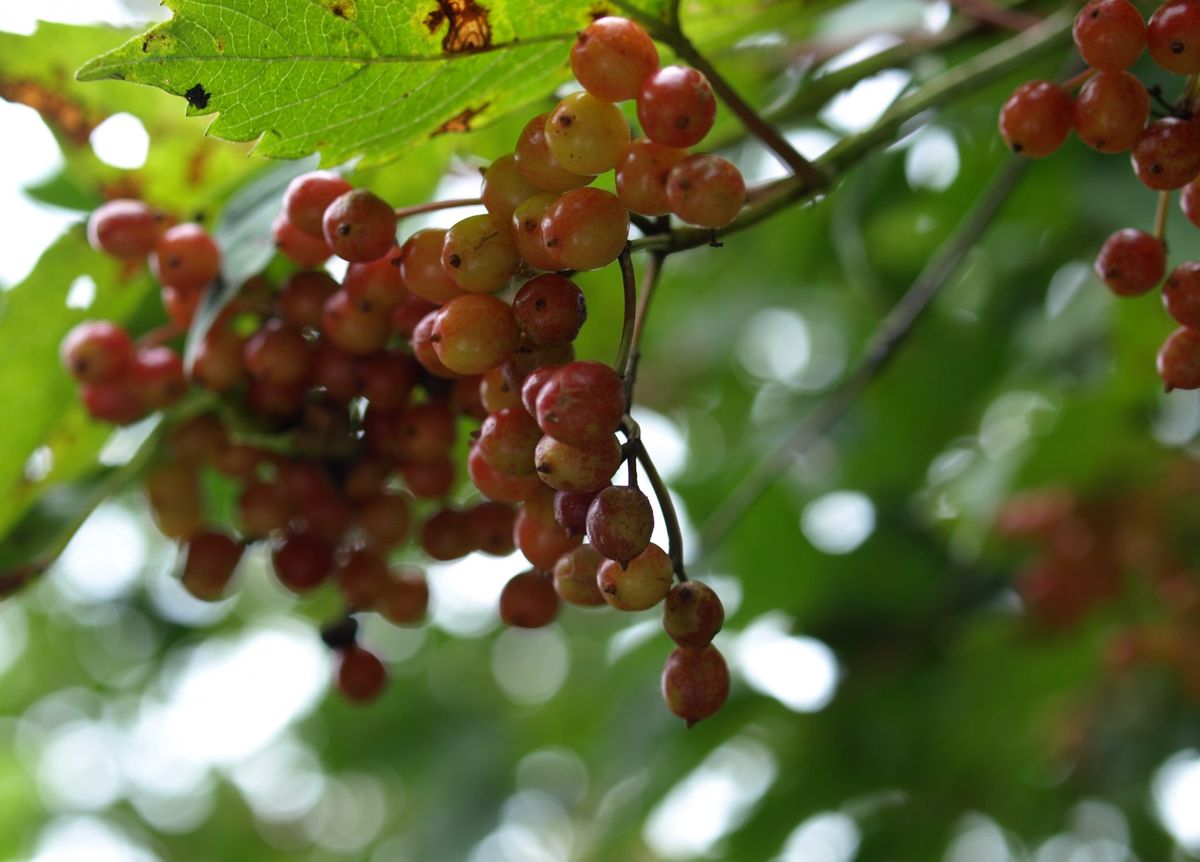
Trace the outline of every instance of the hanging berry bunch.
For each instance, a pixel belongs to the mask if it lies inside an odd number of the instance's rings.
[[[333,584],[345,601],[348,614],[325,629],[326,642],[339,653],[338,687],[351,702],[369,702],[383,690],[387,671],[357,640],[354,614],[371,611],[396,624],[418,624],[426,615],[430,591],[422,569],[393,559],[413,539],[431,560],[451,561],[474,551],[506,556],[518,548],[532,568],[511,578],[500,597],[499,617],[509,625],[532,628],[549,624],[565,603],[640,611],[664,604],[664,628],[678,646],[667,662],[661,685],[669,708],[690,724],[714,713],[727,700],[730,673],[711,641],[724,622],[721,602],[709,587],[686,579],[672,504],[629,415],[634,366],[627,336],[615,365],[576,359],[573,342],[587,318],[586,298],[569,274],[620,262],[627,299],[635,290],[628,246],[631,212],[716,229],[732,221],[746,202],[739,170],[717,155],[688,153],[713,126],[717,102],[703,73],[685,66],[660,67],[656,47],[643,28],[626,19],[605,16],[580,33],[569,59],[582,88],[526,124],[512,153],[494,161],[482,176],[483,214],[466,217],[448,229],[420,229],[397,244],[398,218],[439,204],[402,211],[329,171],[304,174],[289,185],[273,229],[275,245],[298,269],[275,288],[260,277],[244,285],[197,345],[189,376],[171,342],[188,331],[201,298],[220,271],[220,249],[203,226],[169,222],[142,202],[114,201],[95,211],[88,225],[93,246],[125,260],[147,255],[162,287],[169,325],[136,341],[111,322],[82,323],[63,342],[63,359],[93,417],[124,425],[181,400],[190,385],[216,395],[220,408],[172,422],[166,455],[145,480],[159,529],[184,545],[183,586],[207,601],[225,595],[246,544],[269,542],[275,577],[297,595]],[[235,534],[206,523],[202,476],[211,469],[237,482]],[[465,507],[448,502],[461,470],[452,457],[460,418],[477,421],[464,471],[485,499]],[[656,507],[639,487],[639,471],[648,480],[673,536],[668,551],[651,542]],[[634,139],[618,102],[631,99],[645,137]],[[320,267],[333,254],[350,263],[340,284]],[[615,170],[616,195],[590,185],[598,175]],[[262,446],[263,432],[288,446]],[[628,483],[612,483],[624,463]]]
[[[1148,293],[1161,284],[1166,311],[1181,326],[1166,339],[1158,356],[1158,370],[1167,389],[1200,389],[1200,262],[1182,262],[1168,276],[1165,224],[1172,194],[1178,190],[1181,209],[1190,222],[1200,227],[1200,124],[1197,117],[1197,76],[1200,72],[1200,1],[1170,0],[1161,4],[1146,23],[1131,0],[1091,0],[1079,11],[1074,24],[1074,40],[1089,69],[1064,85],[1036,80],[1020,86],[1002,107],[999,124],[1002,136],[1014,151],[1036,159],[1054,153],[1074,130],[1086,145],[1102,153],[1130,153],[1134,174],[1147,188],[1160,193],[1158,216],[1152,232],[1129,227],[1115,232],[1103,245],[1094,264],[1097,274],[1116,295],[1127,298]],[[1176,102],[1168,102],[1157,87],[1149,89],[1129,70],[1146,50],[1159,68],[1186,78]],[[1162,111],[1152,112],[1152,100]]]

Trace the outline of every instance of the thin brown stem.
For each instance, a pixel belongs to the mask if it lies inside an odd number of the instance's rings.
[[[618,374],[624,376],[628,365],[632,346],[636,321],[636,275],[632,261],[630,244],[627,243],[625,248],[618,257],[618,261],[622,279],[624,307],[622,332],[616,359],[613,368]]]
[[[663,262],[666,256],[663,251],[652,251],[649,255],[644,269],[642,290],[635,313],[629,353],[623,374],[625,382],[627,404],[632,404],[633,394],[641,353],[640,347],[650,305],[660,279]]]
[[[791,459],[823,438],[852,407],[886,367],[938,292],[948,281],[988,227],[1015,187],[1025,165],[1024,160],[1012,158],[984,194],[971,214],[939,250],[907,292],[879,324],[867,344],[855,369],[759,462],[751,470],[711,516],[701,531],[700,550],[702,554],[711,552],[758,499],[786,469]]]
[[[952,4],[959,8],[962,13],[974,19],[999,28],[1020,32],[1038,24],[1041,19],[1034,15],[1000,6],[990,0],[952,0]]]
[[[397,219],[402,219],[410,216],[450,209],[482,205],[482,199],[475,198],[473,199],[453,199],[438,201],[398,208],[394,209]]]
[[[640,436],[640,429],[635,421],[627,415],[623,421],[621,428],[628,438],[628,445],[633,451],[655,495],[668,535],[668,552],[676,578],[681,582],[688,580],[685,569],[682,530],[676,509],[666,486]]]
[[[169,322],[146,332],[137,339],[137,346],[143,348],[158,347],[175,338],[185,334],[185,330],[174,323]]]
[[[1166,229],[1172,194],[1168,191],[1161,191],[1159,196],[1154,224],[1154,236],[1159,240],[1165,242]]]

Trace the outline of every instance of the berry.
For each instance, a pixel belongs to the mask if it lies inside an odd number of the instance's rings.
[[[261,382],[274,385],[287,385],[301,383],[307,379],[311,363],[311,352],[309,344],[297,327],[276,320],[270,322],[252,336],[245,344],[244,353],[245,367],[252,377]]]
[[[518,548],[536,569],[551,570],[561,556],[581,544],[580,537],[569,535],[556,521],[554,515],[554,492],[542,485],[525,503],[519,510],[514,525],[514,537]]]
[[[125,379],[119,378],[115,380],[88,384],[84,384],[81,390],[81,399],[89,415],[95,419],[117,425],[128,425],[138,421],[146,415],[146,409],[139,395]]]
[[[597,269],[614,261],[625,247],[628,237],[629,213],[614,194],[595,188],[583,188],[564,193],[547,209],[542,221],[542,228],[545,245],[552,250],[564,267],[579,270]]]
[[[556,249],[547,246],[542,225],[547,210],[558,200],[559,194],[554,192],[544,192],[532,196],[519,205],[513,214],[512,221],[514,242],[519,256],[530,268],[554,271],[564,268]]]
[[[355,263],[350,264],[344,277],[342,287],[354,300],[367,302],[373,308],[383,309],[391,313],[408,296],[399,267],[400,257],[400,250],[393,247],[389,253],[375,261]]]
[[[649,544],[654,524],[653,510],[648,498],[639,489],[629,486],[609,486],[599,492],[589,508],[586,521],[587,539],[603,557],[624,565],[644,551]]]
[[[621,447],[615,435],[610,434],[603,442],[582,447],[567,444],[548,436],[543,437],[536,447],[535,456],[537,474],[544,483],[557,490],[583,492],[600,489],[610,481],[622,459]]]
[[[476,447],[482,458],[494,469],[510,475],[530,475],[535,472],[534,452],[543,434],[536,421],[522,408],[506,408],[488,416],[482,424]]]
[[[144,406],[152,411],[172,405],[186,394],[187,388],[181,356],[166,346],[139,349],[130,371],[129,384],[137,394]]]
[[[197,310],[204,293],[203,289],[188,288],[184,289],[168,286],[162,286],[161,295],[164,308],[171,323],[181,332],[186,331],[190,326]]]
[[[619,425],[626,409],[624,381],[606,364],[592,361],[579,361],[564,365],[549,375],[537,394],[536,413],[539,425],[544,432],[557,440],[577,446],[595,445],[610,437]]]
[[[198,224],[184,223],[167,229],[159,239],[150,258],[151,268],[159,283],[182,289],[199,289],[206,286],[218,276],[220,265],[220,252],[215,242],[206,230]]]
[[[427,372],[436,377],[446,379],[454,379],[459,376],[444,365],[437,352],[434,337],[434,328],[436,324],[439,309],[435,309],[420,320],[414,330],[410,339],[410,345],[416,359]]]
[[[1181,75],[1188,75],[1200,72],[1200,4],[1190,0],[1171,0],[1163,3],[1150,18],[1147,28],[1147,47],[1154,61],[1163,69]]]
[[[445,508],[433,514],[423,525],[421,532],[421,545],[428,556],[435,560],[444,562],[460,558],[474,550],[470,537],[468,526],[468,516],[464,512],[449,508]]]
[[[1158,354],[1157,363],[1158,372],[1164,383],[1166,391],[1200,389],[1200,329],[1180,328],[1171,334],[1164,343]]]
[[[672,211],[667,192],[668,176],[673,168],[689,154],[684,149],[665,146],[643,138],[632,141],[625,150],[616,166],[615,180],[617,195],[623,205],[630,210],[648,216],[664,215]]]
[[[1180,196],[1180,205],[1181,209],[1190,222],[1200,228],[1200,178],[1183,187]]]
[[[346,403],[359,394],[359,380],[355,357],[351,354],[339,348],[328,339],[317,339],[311,360],[311,384],[321,388],[327,397],[339,403]]]
[[[667,633],[678,646],[697,649],[705,647],[721,629],[724,622],[724,608],[717,594],[705,584],[695,581],[686,581],[674,585],[668,593],[664,605],[663,625]]]
[[[399,625],[408,625],[420,623],[428,613],[429,595],[429,587],[423,572],[415,566],[403,565],[395,568],[385,583],[375,604],[375,609],[389,622]]]
[[[1080,11],[1075,19],[1073,31],[1074,40],[1085,62],[1095,69],[1106,71],[1121,71],[1133,65],[1145,49],[1147,42],[1146,26],[1140,13],[1130,0],[1090,0]]]
[[[138,258],[148,254],[154,249],[166,224],[166,216],[140,200],[117,199],[106,202],[91,213],[87,225],[87,235],[90,245],[95,249],[117,258],[126,259]]]
[[[600,100],[586,92],[576,92],[565,97],[547,117],[545,132],[547,147],[557,163],[571,172],[587,176],[593,176],[614,168],[630,141],[629,127],[621,110],[610,102]]]
[[[402,463],[400,469],[406,488],[417,498],[427,500],[435,500],[444,498],[454,485],[455,473],[455,463],[446,455],[420,461],[413,461]]]
[[[407,497],[397,493],[381,493],[358,503],[355,520],[367,540],[373,545],[380,548],[392,548],[401,544],[408,538],[411,521],[411,507]]]
[[[1088,80],[1081,89],[1075,104],[1073,121],[1075,129],[1081,140],[1090,147],[1104,153],[1117,153],[1129,149],[1141,133],[1150,114],[1150,99],[1147,90],[1139,79],[1125,72],[1101,72]]]
[[[705,76],[697,70],[684,66],[674,65],[658,69],[643,80],[637,99],[637,117],[646,137],[657,143],[672,147],[684,148],[696,145],[707,135],[715,120],[716,102],[711,86]]]
[[[439,306],[464,292],[450,275],[442,262],[442,253],[447,233],[445,229],[431,228],[418,231],[409,237],[400,249],[399,268],[404,286],[414,295]]]
[[[582,492],[556,491],[554,500],[555,514],[556,521],[571,535],[584,535],[586,531],[587,515],[592,502],[602,489],[596,491]]]
[[[587,317],[586,301],[582,292],[571,280],[556,274],[549,273],[537,276],[524,284],[513,299],[514,316],[523,334],[536,345],[564,343],[574,340]]]
[[[323,237],[315,237],[301,231],[290,222],[284,213],[280,213],[272,223],[272,237],[277,250],[300,267],[311,268],[319,266],[331,256],[332,251],[329,245]]]
[[[497,159],[484,171],[481,197],[484,207],[499,223],[510,220],[516,208],[539,190],[521,176],[517,169],[514,155],[508,154]]]
[[[744,180],[740,172],[732,163],[718,156],[704,154],[690,156],[677,164],[668,175],[667,194],[672,212],[684,221],[697,226],[716,229],[731,223],[745,204],[746,192]]]
[[[339,651],[336,675],[336,682],[339,692],[352,703],[361,705],[374,700],[380,695],[387,681],[387,672],[379,658],[372,653],[356,645]]]
[[[124,374],[133,363],[135,351],[134,343],[126,331],[114,323],[106,321],[89,321],[77,325],[68,332],[60,347],[60,356],[63,367],[80,383],[97,383],[116,380]]]
[[[246,484],[237,501],[237,519],[243,534],[255,538],[262,538],[276,531],[282,530],[287,524],[291,514],[290,506],[277,485],[264,482],[254,481]]]
[[[484,373],[479,380],[480,401],[487,412],[492,413],[511,407],[523,409],[521,398],[520,388],[512,386],[505,378],[502,368],[493,368]]]
[[[661,686],[664,699],[672,712],[685,720],[689,728],[697,722],[713,715],[722,707],[728,698],[730,686],[730,677],[727,664],[719,651],[711,645],[698,649],[678,648],[669,657],[663,671]]]
[[[276,300],[280,313],[286,322],[298,327],[320,328],[325,303],[338,290],[338,284],[324,271],[302,271],[292,274],[283,284]]]
[[[607,602],[616,609],[626,611],[640,611],[654,606],[666,597],[673,581],[673,565],[668,555],[657,544],[650,544],[643,552],[624,566],[614,560],[606,560],[598,570],[597,583]]]
[[[323,218],[325,211],[334,200],[352,189],[351,185],[337,174],[326,171],[312,171],[294,178],[288,185],[283,197],[284,212],[287,218],[297,229],[310,236],[323,240]]]
[[[506,222],[489,214],[466,217],[454,225],[445,235],[441,258],[443,267],[455,284],[464,291],[479,294],[493,293],[507,286],[519,265],[519,257],[511,229]]]
[[[1168,277],[1163,287],[1163,300],[1168,313],[1182,326],[1200,329],[1200,262],[1188,261],[1177,266]]]
[[[229,436],[224,424],[219,417],[212,413],[204,413],[192,417],[179,423],[170,430],[169,441],[171,452],[180,461],[199,465],[209,463],[224,449],[229,445]]]
[[[284,586],[296,593],[305,593],[314,589],[330,577],[334,563],[332,551],[325,542],[307,533],[290,533],[275,548],[272,559],[277,578]]]
[[[568,170],[555,159],[550,150],[546,138],[546,122],[549,114],[541,114],[530,120],[523,129],[518,139],[514,153],[516,170],[525,181],[540,190],[561,192],[587,185],[593,178]]]
[[[402,408],[420,377],[420,365],[412,356],[398,350],[392,350],[375,354],[358,360],[356,367],[360,394],[375,408],[381,410],[393,410]]]
[[[1161,282],[1165,274],[1166,260],[1166,249],[1163,242],[1149,234],[1136,229],[1126,228],[1113,233],[1102,246],[1095,263],[1095,271],[1112,291],[1119,296],[1135,296],[1148,292]]]
[[[506,556],[515,550],[514,531],[516,512],[512,505],[496,501],[486,501],[473,507],[467,514],[467,526],[473,545],[481,551],[494,556]]]
[[[536,475],[515,475],[502,472],[491,466],[477,447],[470,452],[467,461],[468,474],[474,485],[490,500],[502,502],[517,503],[525,501],[538,493],[544,486]]]
[[[396,217],[392,207],[373,193],[364,189],[353,189],[334,199],[325,210],[323,217],[323,229],[324,239],[335,254],[349,262],[363,262],[376,260],[387,254],[395,243]]]
[[[356,302],[343,290],[339,290],[326,301],[323,311],[321,328],[322,334],[334,345],[349,354],[363,355],[375,352],[383,348],[390,334],[390,322],[386,311],[376,308],[368,303]]]
[[[479,374],[501,364],[518,345],[519,331],[510,306],[502,300],[486,294],[468,294],[453,299],[436,313],[432,338],[438,357],[447,368],[459,374]]]
[[[354,610],[367,610],[373,608],[377,599],[385,589],[388,579],[387,565],[382,556],[374,550],[358,549],[345,556],[335,572],[335,581],[338,589],[349,607]]]
[[[1173,190],[1188,185],[1200,172],[1200,126],[1171,116],[1154,122],[1141,133],[1133,145],[1131,154],[1134,171],[1139,180],[1150,189],[1160,191]]]
[[[577,80],[592,96],[610,102],[615,102],[637,98],[643,81],[658,68],[659,62],[657,51],[653,41],[643,28],[628,19],[614,16],[605,16],[594,21],[579,34],[570,54],[571,68]]]
[[[184,567],[181,580],[183,585],[192,596],[205,601],[214,601],[219,599],[230,582],[243,551],[242,545],[223,533],[210,531],[196,533],[187,541]]]
[[[246,378],[243,358],[244,341],[229,328],[218,324],[211,329],[197,347],[192,368],[193,381],[212,392],[225,392],[239,385]]]
[[[507,625],[524,628],[540,628],[552,622],[557,615],[560,603],[551,581],[547,575],[534,571],[528,571],[515,576],[507,582],[501,593],[499,607],[501,620]]]
[[[1065,142],[1071,131],[1074,112],[1074,103],[1069,93],[1059,85],[1046,81],[1030,81],[1018,87],[1001,108],[999,122],[1000,133],[1013,152],[1032,158],[1042,158],[1054,152]]]
[[[598,606],[606,604],[604,597],[597,584],[597,573],[604,559],[591,545],[581,545],[559,556],[553,567],[553,581],[555,590],[563,601],[580,606]]]

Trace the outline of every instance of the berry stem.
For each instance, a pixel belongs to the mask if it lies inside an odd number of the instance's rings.
[[[952,0],[952,5],[956,6],[966,16],[999,28],[1020,32],[1028,29],[1040,23],[1041,19],[1034,15],[1002,7],[989,0]]]
[[[650,304],[660,278],[663,263],[666,256],[663,251],[652,251],[648,256],[643,275],[642,291],[634,318],[631,341],[631,347],[623,373],[626,387],[626,403],[632,405],[633,394],[641,353],[640,347]]]
[[[1098,72],[1090,67],[1085,69],[1063,82],[1062,87],[1069,91],[1074,91],[1085,83]]]
[[[1023,172],[1025,161],[1015,157],[1009,160],[981,197],[970,215],[941,247],[914,283],[876,328],[863,350],[857,366],[762,459],[751,469],[704,524],[700,537],[700,554],[710,554],[760,497],[787,469],[793,457],[822,439],[847,413],[887,366],[939,291],[949,280],[979,240],[1009,197]]]
[[[1154,236],[1159,240],[1165,242],[1166,229],[1172,194],[1168,191],[1161,191],[1159,195],[1154,224]]]
[[[632,261],[629,242],[617,258],[622,278],[624,302],[622,333],[616,359],[612,368],[620,375],[624,375],[627,369],[634,336],[636,309],[636,275]],[[630,385],[626,382],[627,392]]]
[[[628,439],[628,443],[652,488],[665,524],[668,536],[668,552],[676,578],[682,583],[688,580],[684,564],[682,531],[678,516],[668,490],[640,436],[640,426],[627,414],[622,422],[621,429]]]
[[[394,211],[397,219],[402,219],[410,216],[449,209],[474,206],[482,206],[482,200],[477,198],[471,199],[453,199],[438,201],[398,208]]]
[[[180,329],[176,324],[169,322],[146,332],[137,339],[138,348],[158,347],[179,336],[184,334],[184,330]]]

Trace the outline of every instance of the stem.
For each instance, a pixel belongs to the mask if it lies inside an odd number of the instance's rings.
[[[952,5],[956,6],[966,15],[979,21],[1001,28],[1020,32],[1037,25],[1041,20],[1036,16],[999,6],[989,0],[952,0]]]
[[[626,416],[622,423],[622,429],[629,439],[629,445],[633,450],[652,488],[665,524],[668,536],[668,552],[676,578],[681,582],[688,581],[684,564],[682,531],[678,516],[666,485],[653,462],[640,436],[640,429],[630,416]]]
[[[622,278],[624,301],[623,322],[622,333],[617,355],[613,368],[620,375],[624,376],[628,367],[635,329],[636,277],[631,255],[631,246],[628,242],[618,258]],[[626,382],[627,391],[630,385]]]
[[[146,332],[137,339],[137,346],[143,348],[161,346],[167,342],[179,336],[184,335],[186,331],[175,324],[169,322]]]
[[[1172,194],[1167,191],[1161,191],[1159,196],[1154,225],[1154,236],[1159,240],[1165,242],[1166,227]]]
[[[702,555],[711,552],[755,502],[785,470],[794,454],[805,450],[818,441],[844,416],[884,369],[934,298],[976,244],[1011,193],[1026,165],[1023,159],[1011,158],[984,194],[970,215],[940,249],[911,287],[876,328],[854,370],[756,465],[710,517],[701,532],[700,547]]]
[[[640,348],[649,307],[661,275],[662,264],[666,255],[661,251],[654,251],[649,254],[643,276],[643,289],[634,318],[630,350],[623,373],[626,389],[626,404],[632,404],[634,387],[641,353]]]
[[[812,188],[823,188],[830,184],[831,178],[824,170],[804,157],[790,144],[782,133],[768,122],[738,94],[707,58],[679,29],[675,28],[662,33],[663,38],[675,51],[677,55],[706,76],[713,89],[739,119],[748,131],[774,152],[796,177],[801,178]]]
[[[409,206],[395,209],[396,219],[402,219],[410,216],[449,209],[473,206],[479,206],[483,204],[482,199],[453,199]]]
[[[1097,70],[1089,67],[1063,82],[1062,86],[1069,91],[1073,91],[1084,84],[1088,80],[1096,74]]]

